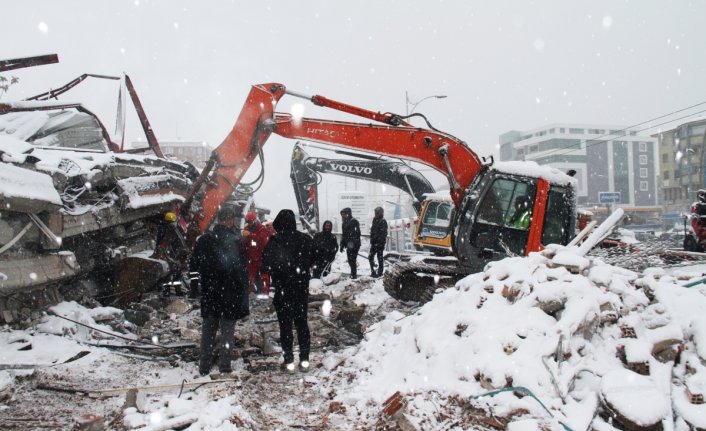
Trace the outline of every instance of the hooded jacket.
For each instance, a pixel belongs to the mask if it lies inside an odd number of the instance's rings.
[[[296,230],[296,221],[293,211],[286,209],[280,211],[273,222],[273,226],[276,231],[275,235],[271,237],[263,253],[263,262],[265,272],[269,273],[272,279],[272,285],[276,288],[275,297],[275,302],[286,301],[292,298],[306,298],[308,294],[308,285],[310,277],[309,271],[313,263],[313,240],[308,235]]]
[[[201,302],[201,316],[207,318],[225,318],[231,320],[243,318],[249,314],[249,307],[247,291],[249,280],[246,270],[247,260],[243,252],[239,233],[218,223],[212,231],[208,231],[199,237],[190,261],[190,270],[200,274],[202,291]]]
[[[335,236],[329,231],[323,230],[315,234],[313,238],[315,261],[318,263],[326,262],[327,263],[334,260],[338,249],[338,243]],[[324,222],[324,227],[327,223],[332,224],[328,220]]]
[[[371,246],[383,248],[386,244],[386,240],[388,232],[388,226],[386,220],[381,216],[379,217],[374,217],[372,221],[370,232],[370,242]]]
[[[358,250],[361,245],[360,234],[361,236],[359,222],[353,217],[351,208],[345,208],[340,212],[343,213],[348,214],[347,220],[343,222],[342,227],[341,250],[345,248]]]

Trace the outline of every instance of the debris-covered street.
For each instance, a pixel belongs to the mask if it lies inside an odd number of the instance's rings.
[[[632,429],[652,429],[655,425],[704,428],[706,418],[699,400],[705,386],[703,314],[706,310],[706,287],[683,288],[689,281],[703,278],[703,265],[667,271],[652,269],[639,274],[587,259],[579,275],[552,263],[552,259],[540,255],[497,262],[483,273],[468,277],[419,308],[398,303],[382,290],[381,281],[364,276],[360,281],[342,280],[329,285],[313,282],[310,308],[314,365],[308,373],[281,371],[278,336],[269,299],[252,298],[252,315],[236,327],[234,373],[200,378],[195,363],[200,319],[193,299],[153,294],[131,308],[143,310],[149,320],[129,322],[125,311],[108,307],[90,307],[66,302],[51,308],[47,315],[35,315],[24,330],[5,328],[2,332],[2,429],[67,429],[77,423],[101,422],[109,429],[450,429],[504,429],[510,422],[534,423],[542,428],[607,429],[613,422]],[[399,405],[383,404],[399,390]]]
[[[706,431],[706,113],[704,95],[706,3],[615,0],[584,2],[378,1],[338,2],[135,0],[121,2],[18,0],[3,2],[4,53],[0,57],[0,430],[143,431],[341,431]]]
[[[340,274],[332,274],[326,279],[333,284],[313,283],[310,308],[314,368],[307,374],[280,371],[281,351],[277,343],[279,336],[271,300],[251,296],[251,316],[236,326],[235,364],[233,374],[199,377],[196,365],[200,335],[198,300],[155,293],[123,310],[90,302],[94,307],[65,302],[51,308],[48,315],[35,314],[23,330],[3,329],[1,362],[3,410],[2,429],[47,429],[70,428],[77,422],[94,420],[99,415],[108,429],[167,429],[195,423],[196,429],[230,429],[223,424],[232,423],[238,429],[329,429],[336,424],[351,424],[350,419],[335,419],[346,411],[338,399],[333,371],[340,361],[334,354],[359,343],[364,331],[388,312],[393,301],[382,290],[380,282],[365,276],[361,281],[340,281]]]

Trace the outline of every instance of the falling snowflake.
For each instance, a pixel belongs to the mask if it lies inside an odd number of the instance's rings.
[[[330,300],[325,300],[322,305],[321,309],[324,317],[328,317],[329,316],[332,309],[332,305]]]
[[[295,120],[300,119],[303,117],[305,109],[304,105],[300,103],[294,103],[291,107],[290,111],[292,116]]]

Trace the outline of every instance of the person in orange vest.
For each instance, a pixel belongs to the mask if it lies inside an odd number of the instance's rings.
[[[243,244],[248,262],[247,266],[250,283],[249,288],[249,292],[259,295],[269,295],[269,275],[263,272],[263,262],[262,258],[264,249],[273,233],[271,232],[258,220],[255,212],[248,212],[245,217],[245,229],[247,233],[243,237]]]

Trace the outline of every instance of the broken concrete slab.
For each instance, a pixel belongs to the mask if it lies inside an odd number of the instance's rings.
[[[647,431],[661,429],[661,421],[669,415],[671,403],[665,395],[654,383],[649,377],[643,376],[628,370],[616,369],[603,376],[601,380],[600,399],[602,404],[611,414],[616,421],[625,427],[632,430]],[[650,409],[635,409],[639,405],[649,405]]]

